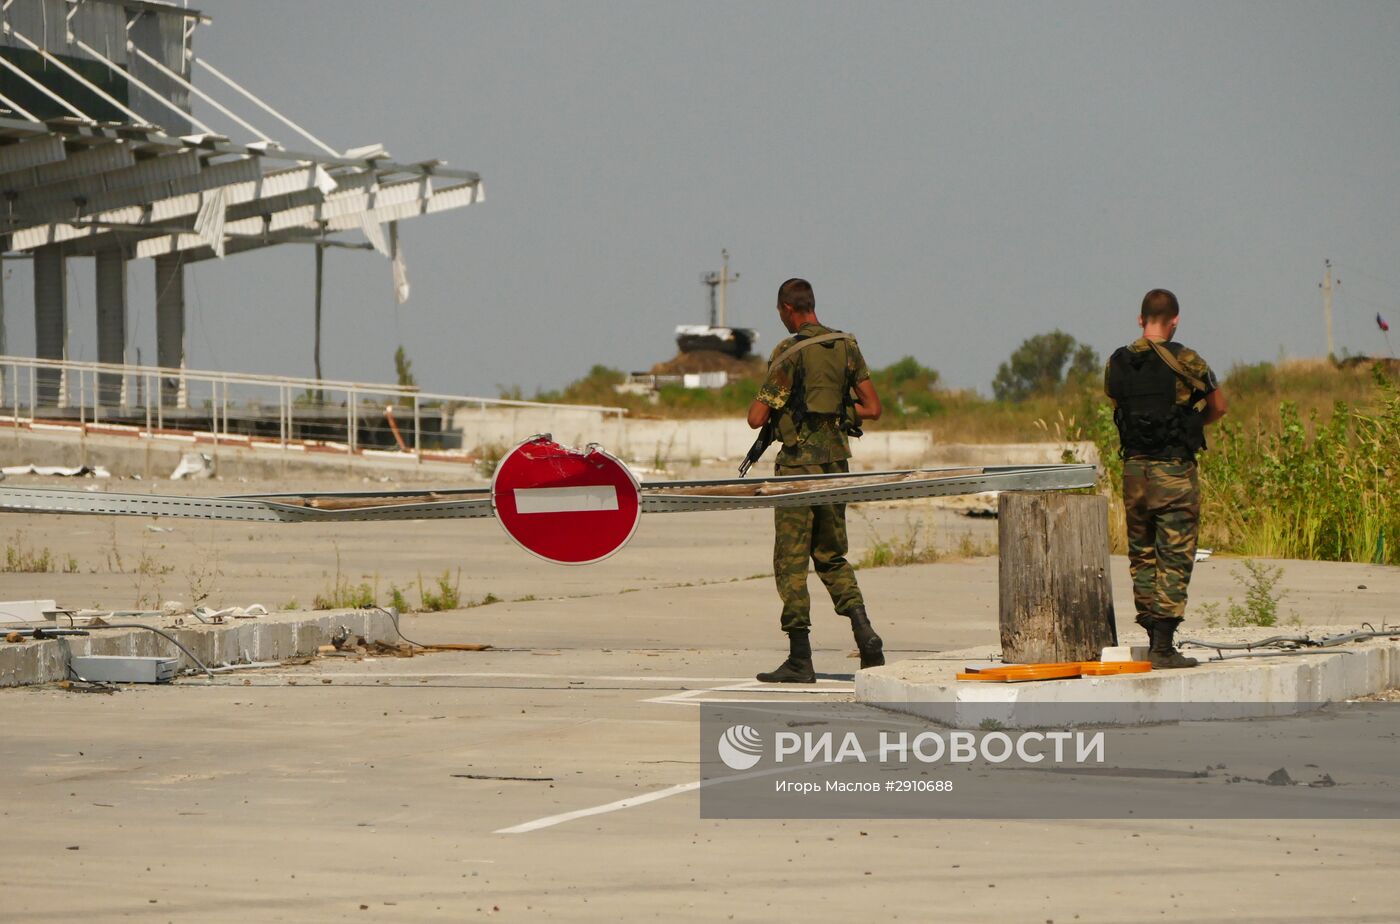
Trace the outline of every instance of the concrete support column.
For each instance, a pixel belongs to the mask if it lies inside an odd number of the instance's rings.
[[[181,368],[184,359],[185,313],[184,290],[184,268],[179,254],[155,257],[157,352],[157,365],[167,368]],[[162,381],[162,402],[174,404],[179,392],[179,378],[167,378]]]
[[[119,248],[98,251],[95,256],[97,335],[98,362],[114,364],[125,364],[128,310],[127,291],[127,259]],[[100,373],[99,377],[98,400],[103,406],[116,406],[121,403],[122,375],[115,373]]]
[[[66,302],[66,262],[61,245],[47,245],[34,250],[33,257],[36,357],[42,359],[62,360],[66,358],[67,307]],[[60,373],[56,370],[44,370],[36,372],[36,403],[52,406],[60,403]]]
[[[4,301],[4,267],[3,254],[0,254],[0,355],[8,355]],[[0,407],[8,404],[9,394],[7,389],[14,386],[8,367],[0,367]]]

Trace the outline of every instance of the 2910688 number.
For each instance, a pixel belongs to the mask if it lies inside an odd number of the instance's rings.
[[[950,780],[892,780],[893,786],[892,791],[897,792],[952,792],[954,783]]]

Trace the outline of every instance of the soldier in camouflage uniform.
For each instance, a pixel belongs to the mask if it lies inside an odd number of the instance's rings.
[[[1225,401],[1210,366],[1194,351],[1172,340],[1180,319],[1177,298],[1168,290],[1154,289],[1144,296],[1139,321],[1144,336],[1115,352],[1107,364],[1104,390],[1113,402],[1123,455],[1123,489],[1130,563],[1138,623],[1148,631],[1153,669],[1194,667],[1198,661],[1181,655],[1173,646],[1173,637],[1183,618],[1197,543],[1200,509],[1199,487],[1195,453],[1205,448],[1204,427],[1225,415]]]
[[[855,337],[824,326],[816,318],[813,290],[806,280],[790,279],[780,286],[777,308],[782,324],[793,335],[775,347],[766,379],[750,408],[747,421],[755,429],[774,423],[782,448],[777,457],[776,475],[789,475],[849,472],[849,434],[861,421],[878,419],[882,407]],[[853,567],[846,559],[847,539],[845,504],[775,508],[774,573],[782,605],[781,628],[789,637],[790,656],[777,670],[756,675],[761,682],[815,682],[810,643],[810,599],[807,583],[809,558],[830,595],[837,613],[850,619],[862,668],[883,665],[882,641],[870,625]]]

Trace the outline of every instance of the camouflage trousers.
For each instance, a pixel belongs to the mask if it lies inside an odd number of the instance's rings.
[[[1197,545],[1200,510],[1198,472],[1195,462],[1126,459],[1123,470],[1123,495],[1126,511],[1127,541],[1135,604],[1138,613],[1181,618],[1184,614]]]
[[[848,546],[844,504],[803,507],[775,508],[774,572],[778,592],[782,602],[781,627],[784,632],[810,629],[810,597],[808,587],[808,564],[809,558],[832,599],[836,612],[843,615],[864,604],[853,567],[845,557]],[[820,464],[776,466],[776,475],[839,473],[849,472],[848,460]]]

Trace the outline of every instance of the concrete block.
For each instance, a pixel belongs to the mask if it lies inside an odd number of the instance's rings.
[[[209,666],[250,661],[270,661],[315,653],[342,624],[370,640],[394,638],[390,617],[378,611],[352,611],[317,615],[304,613],[274,614],[254,620],[237,620],[218,625],[193,624],[174,627],[163,626],[164,619],[150,622],[180,641]],[[89,636],[0,644],[0,687],[54,682],[66,678],[73,655],[107,655],[149,657],[175,657],[178,650],[158,634],[138,629],[99,629]],[[194,667],[193,662],[182,653],[178,653],[181,669]]]
[[[1102,648],[1100,660],[1106,662],[1145,661],[1149,659],[1149,648],[1145,646],[1113,646]]]
[[[1299,714],[1329,702],[1338,702],[1400,686],[1400,642],[1377,639],[1299,655],[1207,661],[1198,668],[1127,675],[1005,684],[958,681],[954,675],[966,665],[988,660],[987,648],[943,653],[938,661],[909,660],[856,673],[855,692],[858,701],[960,727],[974,727],[991,717],[1010,728],[1036,725],[1036,708],[1075,705],[1086,719],[1106,724],[1143,724],[1181,719],[1181,704],[1230,704],[1230,717],[1260,717]]]

